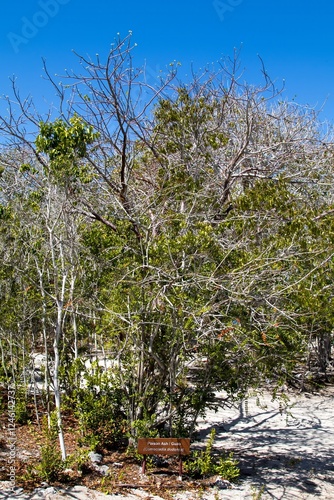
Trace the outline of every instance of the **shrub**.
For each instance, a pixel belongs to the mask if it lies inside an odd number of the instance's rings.
[[[93,368],[93,373],[84,373],[84,379],[87,385],[85,388],[80,388],[75,391],[75,414],[78,418],[81,431],[83,437],[82,442],[94,448],[100,447],[113,448],[123,442],[126,434],[126,416],[123,410],[123,402],[124,394],[118,386],[115,379],[96,364]]]
[[[39,478],[48,482],[58,479],[60,473],[64,467],[64,463],[61,458],[61,454],[58,445],[58,433],[57,418],[55,413],[52,413],[50,419],[50,424],[49,426],[46,416],[43,420],[42,427],[42,440],[40,461],[36,468],[37,474]]]
[[[216,474],[229,481],[234,481],[239,477],[240,471],[238,467],[238,462],[233,458],[233,454],[231,453],[227,456],[224,454],[216,457],[213,453],[213,447],[216,433],[214,429],[212,429],[205,450],[201,451],[196,450],[191,453],[185,464],[185,469],[190,476],[196,478],[210,476]]]
[[[15,393],[15,420],[17,424],[19,424],[24,425],[28,423],[30,416],[29,410],[28,407],[28,400],[26,392],[24,388],[22,387],[17,387]]]

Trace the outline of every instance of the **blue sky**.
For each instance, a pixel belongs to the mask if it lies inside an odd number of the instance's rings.
[[[53,99],[53,90],[42,78],[42,58],[46,59],[50,73],[60,73],[77,65],[72,49],[83,55],[106,54],[117,33],[124,37],[131,29],[133,33],[133,39],[138,45],[135,54],[135,61],[139,66],[146,61],[152,74],[167,67],[170,61],[176,60],[182,63],[182,72],[186,73],[192,63],[196,69],[216,61],[225,56],[233,56],[234,48],[241,49],[240,57],[241,65],[245,70],[244,79],[252,84],[261,84],[261,68],[258,54],[262,57],[269,75],[279,84],[285,79],[285,97],[320,109],[324,105],[320,118],[334,122],[334,2],[322,0],[315,1],[285,0],[274,2],[267,0],[170,0],[164,2],[157,0],[135,1],[33,0],[3,1],[0,23],[0,49],[1,53],[0,94],[7,94],[11,91],[9,77],[15,75],[22,95],[31,94],[37,105],[42,107]]]

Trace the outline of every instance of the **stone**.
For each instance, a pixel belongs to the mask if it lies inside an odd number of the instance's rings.
[[[109,472],[109,467],[106,465],[101,465],[93,464],[93,466],[94,470],[103,476],[107,476]]]
[[[227,480],[221,479],[223,478],[218,477],[215,482],[213,486],[219,489],[232,489],[233,487],[231,483]]]
[[[88,456],[92,463],[97,463],[95,464],[101,463],[103,459],[102,455],[94,452],[90,452],[88,455]]]

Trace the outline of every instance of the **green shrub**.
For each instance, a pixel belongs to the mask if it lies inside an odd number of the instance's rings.
[[[77,449],[74,453],[69,456],[66,462],[67,466],[71,469],[74,468],[81,472],[86,472],[84,471],[89,470],[89,463],[90,461],[89,456],[90,450],[88,449]]]
[[[132,425],[132,432],[135,436],[140,437],[159,437],[159,433],[155,426],[156,426],[156,414],[148,415],[144,412],[143,418],[136,420]]]
[[[93,368],[93,373],[86,372],[84,376],[87,387],[77,389],[74,394],[75,410],[75,414],[78,418],[82,436],[82,443],[93,448],[101,447],[114,448],[124,441],[126,434],[126,416],[123,409],[124,392],[118,387],[116,379],[107,373],[99,366],[96,363]]]
[[[240,472],[238,465],[238,461],[233,458],[233,453],[229,453],[227,456],[219,457],[218,464],[217,462],[214,466],[215,473],[219,475],[223,479],[230,481],[235,481],[239,478]]]
[[[61,454],[58,445],[58,433],[57,418],[55,413],[52,413],[50,419],[50,425],[48,425],[47,418],[45,417],[42,424],[42,440],[40,461],[36,468],[37,474],[39,478],[48,482],[55,481],[59,476],[65,465],[61,458]]]
[[[238,467],[238,462],[233,458],[233,454],[231,452],[227,457],[225,454],[217,456],[213,454],[213,447],[216,433],[214,429],[212,429],[206,447],[204,451],[197,451],[199,450],[192,451],[189,457],[185,462],[185,471],[192,477],[201,478],[217,474],[223,478],[230,481],[234,481],[239,477],[240,471]]]
[[[28,423],[30,416],[29,410],[28,407],[28,400],[26,392],[24,388],[22,387],[17,387],[15,393],[15,420],[17,424],[19,424],[24,425]]]

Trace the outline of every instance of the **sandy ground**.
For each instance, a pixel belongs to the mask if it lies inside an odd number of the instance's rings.
[[[229,499],[276,500],[306,500],[315,499],[334,500],[334,388],[329,388],[316,394],[288,394],[290,400],[283,412],[277,401],[273,402],[269,394],[263,394],[258,402],[256,397],[251,397],[237,408],[222,409],[217,412],[208,411],[205,418],[199,422],[200,440],[195,444],[203,446],[213,426],[216,430],[216,438],[215,447],[234,451],[234,457],[238,459],[241,470],[241,480],[231,489],[222,489],[212,488],[199,496],[191,492],[180,492],[174,496],[175,500],[225,500]],[[76,500],[162,500],[157,496],[151,495],[143,490],[135,489],[130,493],[122,495],[107,495],[78,486],[65,490],[50,487],[40,488],[29,494],[21,490],[13,492],[6,491],[7,484],[4,482],[0,484],[0,499],[59,500],[66,498]]]
[[[315,395],[305,393],[297,395],[289,394],[289,401],[283,411],[277,401],[273,402],[270,395],[264,394],[257,402],[255,397],[249,399],[248,404],[243,403],[238,409],[225,410],[217,413],[208,412],[204,421],[200,422],[203,437],[210,432],[213,425],[216,429],[217,435],[216,445],[227,450],[234,450],[234,456],[238,459],[242,474],[242,482],[233,490],[222,492],[219,498],[246,499],[250,498],[296,500],[309,499],[334,499],[334,387]]]

